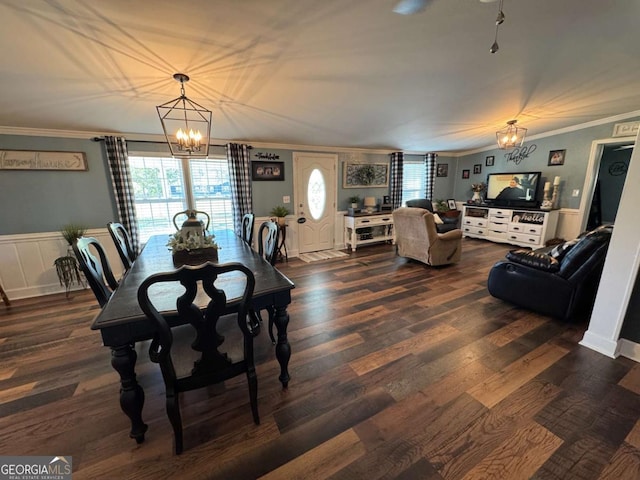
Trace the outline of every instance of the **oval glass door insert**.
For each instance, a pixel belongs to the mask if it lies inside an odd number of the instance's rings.
[[[307,203],[310,215],[315,220],[320,219],[323,215],[326,203],[326,186],[324,177],[321,171],[316,168],[311,173],[309,177],[307,192]]]

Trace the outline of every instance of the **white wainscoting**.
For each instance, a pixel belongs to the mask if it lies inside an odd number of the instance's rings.
[[[0,236],[0,281],[10,300],[64,292],[64,287],[60,285],[54,266],[55,259],[66,254],[68,245],[59,232],[46,232],[41,233]],[[102,229],[92,229],[87,231],[86,235],[97,238],[104,247],[114,274],[118,279],[122,274],[124,269],[112,240],[106,228]],[[75,285],[73,289],[83,288]]]
[[[570,240],[576,238],[581,233],[580,230],[581,227],[580,222],[581,221],[579,209],[570,209],[564,208],[559,210],[559,218],[556,233],[556,237],[562,238],[566,240]]]

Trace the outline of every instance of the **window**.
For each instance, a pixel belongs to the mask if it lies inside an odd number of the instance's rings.
[[[225,158],[194,159],[179,159],[163,157],[137,156],[131,155],[129,159],[134,190],[136,212],[140,234],[140,241],[145,242],[154,234],[170,233],[176,230],[173,221],[175,214],[189,208],[206,212],[211,218],[209,230],[233,229],[232,204],[228,166]]]
[[[402,201],[403,205],[407,200],[423,198],[426,198],[426,165],[424,160],[416,161],[409,161],[405,160],[403,164]]]

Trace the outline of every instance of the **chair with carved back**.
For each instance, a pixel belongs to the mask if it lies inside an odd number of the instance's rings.
[[[72,245],[73,250],[78,261],[79,265],[100,305],[102,307],[107,303],[112,293],[118,286],[118,282],[114,276],[104,249],[98,240],[92,237],[83,237],[77,239]],[[93,251],[97,252],[98,258],[94,255]]]
[[[255,217],[253,213],[248,213],[243,216],[242,223],[242,240],[250,246],[252,245],[254,229],[254,223]]]
[[[125,227],[120,223],[114,222],[109,222],[107,225],[109,232],[113,240],[126,272],[130,269],[136,257],[136,253],[133,251],[131,239],[129,234]]]
[[[173,429],[175,453],[180,454],[183,450],[183,433],[179,398],[181,393],[219,383],[244,373],[248,381],[251,410],[255,424],[259,424],[257,400],[257,376],[254,363],[253,344],[253,334],[249,328],[247,320],[255,283],[254,275],[247,267],[239,263],[215,264],[208,262],[198,266],[184,266],[175,271],[155,274],[147,278],[138,288],[138,302],[143,312],[154,324],[156,329],[149,351],[151,361],[159,363],[166,390],[166,411]],[[160,314],[149,291],[152,286],[162,283],[162,288],[169,288],[171,283],[178,285],[182,294],[177,300],[177,314],[180,326],[176,326],[175,314],[169,319]],[[222,274],[231,274],[235,280],[233,313],[228,313],[226,293],[213,285],[216,280]],[[194,299],[202,295],[203,290],[206,294],[203,300],[209,303],[203,310],[194,304]],[[218,333],[218,325],[224,328],[224,337]],[[230,316],[235,317],[236,322],[228,321]],[[226,353],[219,350],[224,345]],[[224,315],[224,323],[219,321]],[[241,300],[235,302],[237,295]]]
[[[277,258],[277,248],[279,237],[279,227],[277,223],[273,221],[264,221],[261,225],[258,231],[258,235],[257,239],[258,243],[258,254],[273,266],[276,262]],[[274,345],[276,342],[273,332],[273,328],[275,312],[272,307],[268,307],[267,309],[269,317],[268,328],[270,339]],[[260,323],[262,323],[262,319],[259,311],[254,313],[252,309],[252,312]]]
[[[277,257],[277,247],[279,236],[279,228],[277,223],[273,221],[264,221],[261,225],[258,231],[258,253],[268,262],[272,265],[275,265]]]

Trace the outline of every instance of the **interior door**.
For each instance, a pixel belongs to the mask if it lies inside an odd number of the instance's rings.
[[[334,230],[336,211],[336,176],[337,154],[299,153],[295,152],[293,157],[295,182],[294,193],[296,204],[296,214],[298,218],[298,244],[300,253],[305,253],[330,249],[334,248]]]

